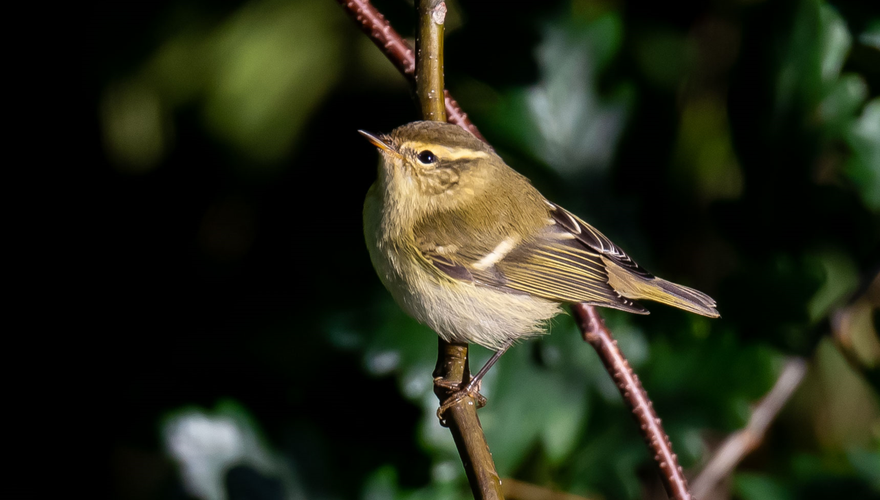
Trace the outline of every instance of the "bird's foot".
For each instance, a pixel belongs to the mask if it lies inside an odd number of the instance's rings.
[[[479,392],[481,381],[473,379],[463,387],[460,383],[457,383],[438,377],[434,379],[434,386],[445,389],[451,393],[443,402],[437,411],[437,416],[440,421],[441,425],[446,426],[446,421],[443,415],[448,409],[462,401],[464,399],[469,397],[473,399],[477,408],[481,408],[485,406],[487,401]]]

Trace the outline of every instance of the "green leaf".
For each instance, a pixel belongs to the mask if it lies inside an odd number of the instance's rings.
[[[827,316],[834,306],[839,306],[858,286],[859,282],[858,269],[850,256],[841,251],[826,250],[828,251],[818,252],[812,257],[821,268],[825,277],[824,283],[807,304],[811,321],[815,322]]]
[[[204,89],[205,97],[204,115],[207,127],[254,160],[265,162],[276,161],[288,153],[306,120],[339,78],[342,68],[340,39],[333,35],[332,25],[336,11],[325,2],[277,2],[266,1],[247,4],[213,33],[208,44],[212,49],[207,55],[214,78],[212,85]]]
[[[821,73],[823,80],[826,84],[832,84],[838,77],[852,43],[852,39],[844,21],[833,7],[823,3],[819,7],[819,55],[821,62]]]
[[[866,479],[874,490],[880,493],[880,444],[878,444],[878,449],[871,450],[859,449],[852,449],[847,452],[847,456],[854,469],[856,470],[857,474]]]
[[[863,33],[859,35],[859,42],[875,49],[880,50],[880,19],[875,19],[869,23],[869,25]]]
[[[861,76],[853,74],[845,74],[832,84],[830,90],[819,106],[819,115],[825,126],[833,130],[835,135],[839,134],[838,130],[848,125],[855,117],[868,95],[868,88],[864,80]]]
[[[874,98],[866,105],[862,114],[850,127],[844,136],[852,152],[844,168],[844,173],[856,187],[865,205],[870,209],[876,212],[880,211],[880,98]]]
[[[497,127],[508,132],[533,155],[558,172],[565,174],[591,169],[605,170],[609,166],[626,119],[634,99],[634,90],[630,85],[619,84],[600,94],[599,79],[603,70],[618,52],[622,37],[620,15],[609,11],[590,22],[572,22],[558,21],[546,27],[535,55],[541,77],[535,86],[508,91],[501,99],[501,112],[491,118]]]
[[[739,473],[734,476],[734,490],[738,496],[744,500],[794,500],[793,494],[782,482],[767,475]]]

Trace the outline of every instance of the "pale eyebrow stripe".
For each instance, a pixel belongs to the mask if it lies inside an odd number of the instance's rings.
[[[479,158],[489,158],[488,154],[484,152],[467,148],[449,147],[420,142],[411,142],[401,145],[413,150],[416,154],[424,150],[428,150],[432,152],[442,160],[474,159]]]

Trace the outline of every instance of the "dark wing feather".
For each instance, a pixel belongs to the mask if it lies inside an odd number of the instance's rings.
[[[451,278],[461,281],[474,281],[473,275],[464,265],[457,263],[447,256],[438,254],[436,252],[426,251],[422,250],[422,254],[431,264]]]
[[[556,204],[547,202],[551,209],[551,216],[555,221],[572,234],[583,244],[616,263],[630,272],[646,278],[655,277],[642,268],[621,249],[599,231]]]

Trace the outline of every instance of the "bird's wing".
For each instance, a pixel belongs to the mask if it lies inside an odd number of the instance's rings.
[[[522,239],[516,239],[502,227],[470,228],[462,221],[434,221],[430,230],[415,234],[417,245],[426,262],[442,275],[455,280],[464,281],[513,293],[524,293],[560,302],[581,302],[645,314],[647,310],[637,303],[621,295],[609,283],[609,266],[616,266],[639,276],[651,277],[620,249],[599,232],[563,209],[548,202],[548,217],[544,225]],[[473,230],[467,237],[462,234]]]
[[[579,242],[632,273],[645,278],[654,278],[651,274],[642,268],[629,256],[609,239],[596,229],[561,207],[551,202],[547,202],[550,207],[553,220],[567,231],[575,236]]]

